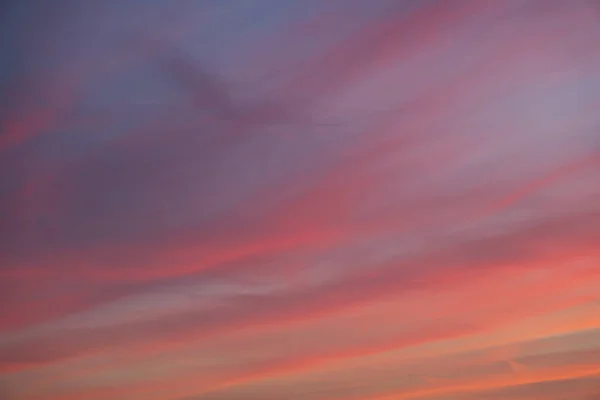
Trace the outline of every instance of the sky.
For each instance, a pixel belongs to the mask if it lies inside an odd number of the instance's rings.
[[[0,399],[17,400],[594,400],[600,398],[600,72],[600,4],[592,0],[363,0],[45,1],[25,0],[3,3],[0,22]]]

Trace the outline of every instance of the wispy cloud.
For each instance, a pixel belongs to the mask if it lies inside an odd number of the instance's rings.
[[[40,6],[12,6],[12,33],[23,50],[7,49],[0,76],[9,83],[0,128],[0,310],[0,384],[9,399],[207,399],[561,399],[592,400],[599,383],[600,272],[598,265],[600,170],[597,109],[600,56],[593,46],[600,33],[591,2],[371,1],[302,2],[262,0],[251,6],[235,2],[181,6],[131,2],[82,7],[64,0],[47,21]],[[25,22],[44,21],[34,30],[24,31]]]

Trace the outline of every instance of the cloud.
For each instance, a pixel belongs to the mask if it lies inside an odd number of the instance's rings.
[[[346,3],[345,22],[331,19],[337,3],[307,5],[303,12],[266,0],[255,8],[228,3],[210,9],[140,8],[129,2],[121,15],[116,8],[75,10],[65,2],[63,20],[82,37],[70,39],[51,22],[45,38],[27,37],[30,69],[15,81],[13,105],[2,124],[0,171],[1,260],[0,385],[10,388],[12,398],[166,399],[196,396],[203,399],[420,398],[526,398],[576,390],[581,399],[590,394],[597,375],[598,242],[599,166],[597,154],[593,56],[579,59],[568,49],[585,46],[598,31],[578,7],[556,4],[542,13],[529,2],[489,3],[400,2]],[[253,92],[244,92],[244,79],[298,59],[303,62],[282,72]],[[309,20],[325,25],[321,35],[293,40],[284,26],[310,30]],[[165,49],[134,47],[132,39],[143,35],[165,38]],[[133,27],[126,16],[138,12],[141,18]]]

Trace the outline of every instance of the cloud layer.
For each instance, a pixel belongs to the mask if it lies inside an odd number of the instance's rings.
[[[593,46],[600,38],[600,10],[593,2],[525,0],[505,1],[285,1],[160,3],[129,0],[90,5],[61,0],[52,11],[32,1],[9,5],[1,27],[15,42],[2,41],[0,141],[0,306],[0,397],[10,399],[239,400],[560,399],[591,400],[600,395],[600,129],[600,52]]]

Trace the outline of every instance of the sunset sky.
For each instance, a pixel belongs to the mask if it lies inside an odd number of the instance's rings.
[[[600,400],[600,3],[595,0],[110,0],[25,0],[3,3],[0,16],[0,400]]]

